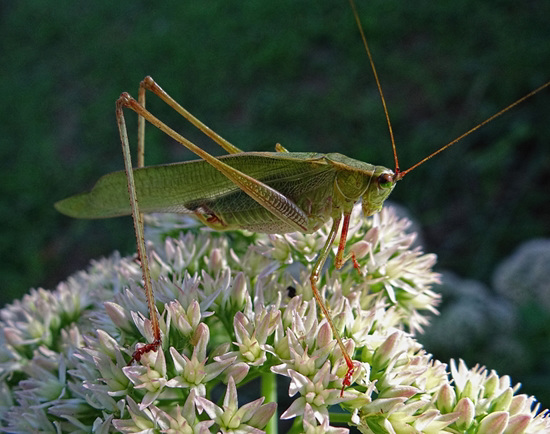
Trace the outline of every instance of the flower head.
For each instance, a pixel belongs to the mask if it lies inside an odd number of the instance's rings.
[[[150,219],[148,233],[151,269],[163,343],[156,351],[144,354],[139,363],[128,364],[136,347],[152,340],[152,331],[138,263],[133,259],[116,255],[93,263],[87,271],[79,272],[52,291],[37,289],[0,312],[0,417],[7,432],[106,432],[259,432],[268,429],[277,406],[275,378],[286,377],[290,380],[288,402],[282,410],[282,418],[293,418],[304,432],[346,432],[346,428],[333,426],[335,405],[346,411],[337,417],[365,432],[492,432],[496,430],[531,432],[550,429],[549,418],[535,404],[534,398],[519,394],[508,378],[478,367],[469,370],[462,361],[449,368],[426,353],[413,335],[425,327],[440,298],[430,287],[439,277],[431,269],[436,258],[412,247],[414,235],[406,232],[408,222],[387,209],[366,220],[355,210],[351,220],[348,247],[356,254],[361,274],[348,263],[339,272],[327,266],[318,287],[354,365],[353,384],[341,394],[347,367],[327,319],[322,317],[312,293],[309,275],[328,233],[328,226],[313,234],[257,235],[241,232],[222,234],[200,229],[186,218],[156,216]],[[262,379],[262,394],[257,393],[253,379]],[[212,397],[224,394],[223,403]]]

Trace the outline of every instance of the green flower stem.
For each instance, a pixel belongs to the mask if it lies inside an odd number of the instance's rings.
[[[262,374],[261,379],[261,394],[265,399],[264,403],[273,402],[277,403],[277,383],[275,374],[271,372],[267,372]],[[272,416],[265,429],[267,434],[277,434],[278,430],[278,420],[276,416],[277,412]]]
[[[303,432],[303,418],[301,417],[296,417],[289,431],[288,430],[288,434],[299,434]]]
[[[337,412],[330,412],[329,415],[331,423],[332,424],[346,425],[350,423],[350,415],[349,413]]]

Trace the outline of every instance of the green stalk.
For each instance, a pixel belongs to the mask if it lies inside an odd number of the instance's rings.
[[[276,378],[274,373],[270,372],[267,372],[261,375],[261,394],[265,399],[264,403],[269,402],[277,402],[277,383]],[[278,434],[278,423],[277,410],[268,423],[265,428],[267,434]]]

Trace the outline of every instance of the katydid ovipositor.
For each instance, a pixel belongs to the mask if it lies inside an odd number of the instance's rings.
[[[233,220],[234,227],[246,227],[260,231],[288,232],[296,230],[313,231],[324,221],[334,218],[331,237],[321,252],[312,274],[312,285],[314,289],[322,266],[327,257],[334,239],[338,232],[340,219],[344,220],[337,264],[342,265],[344,258],[346,213],[353,202],[363,196],[363,204],[373,212],[381,207],[383,201],[398,180],[406,173],[398,170],[397,163],[394,171],[369,165],[334,154],[329,155],[309,154],[316,161],[307,161],[308,154],[260,153],[250,153],[225,156],[218,160],[203,153],[194,151],[226,172],[232,170],[220,165],[219,161],[235,166],[252,178],[228,180],[232,177],[241,178],[237,172],[223,174],[204,161],[135,170],[137,189],[130,184],[130,191],[135,193],[139,199],[139,208],[134,200],[132,207],[128,204],[126,188],[126,176],[121,172],[107,177],[103,184],[109,187],[99,202],[106,206],[108,201],[115,203],[114,210],[89,203],[89,208],[81,211],[80,217],[105,217],[133,213],[144,272],[148,272],[139,212],[193,209],[205,223],[220,229],[235,216],[236,207],[250,207],[245,213]],[[135,101],[127,99],[126,94],[118,104],[118,116],[128,169],[129,155],[121,107],[128,106],[159,126],[152,116],[142,110]],[[364,170],[353,193],[346,199],[342,198],[335,185],[336,179],[353,178],[353,173],[360,174],[360,165]],[[379,186],[384,195],[377,200],[362,193]],[[151,184],[160,181],[165,189],[158,187],[150,195],[139,183]],[[140,92],[142,96],[146,87],[163,98],[163,93],[150,81],[146,81]],[[311,192],[306,194],[311,179],[317,179],[320,184],[316,196]],[[259,188],[257,192],[249,191],[254,200],[235,186],[234,182],[245,188],[248,182],[251,189]],[[238,153],[237,149],[218,137],[218,141],[230,154]],[[153,306],[148,275],[144,279],[151,307]],[[188,115],[184,115],[212,137],[212,133]],[[271,185],[279,195],[262,187],[259,180]],[[330,318],[316,291],[314,292],[329,322]],[[179,185],[187,195],[177,193],[175,179],[179,179]],[[93,198],[94,194],[74,199],[73,205],[87,198]],[[274,178],[268,179],[263,177],[270,169]],[[253,220],[253,224],[244,222],[243,215]],[[119,185],[118,193],[114,193],[112,183]],[[153,308],[150,315],[154,325],[156,319]],[[64,202],[66,211],[72,207],[69,202]],[[351,189],[354,184],[339,184]],[[351,369],[351,359],[346,355],[346,360]],[[215,177],[208,186],[207,177]],[[156,327],[155,337],[161,338]],[[339,165],[331,164],[340,158]],[[278,211],[278,206],[288,208]],[[268,199],[262,199],[265,192]],[[258,206],[256,199],[263,203]],[[175,104],[171,99],[167,99],[171,104]]]

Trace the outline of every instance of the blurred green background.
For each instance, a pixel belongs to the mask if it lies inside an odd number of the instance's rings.
[[[101,175],[123,167],[114,113],[115,101],[123,90],[136,95],[139,81],[149,73],[183,105],[221,135],[245,150],[272,150],[276,141],[293,151],[341,152],[358,159],[392,167],[393,161],[385,120],[370,68],[348,3],[344,0],[264,2],[198,1],[131,2],[93,1],[52,2],[36,1],[3,2],[0,6],[0,191],[0,275],[2,279],[2,304],[37,286],[49,288],[94,259],[117,249],[128,255],[136,250],[130,217],[101,221],[76,221],[55,213],[53,202],[90,188]],[[550,79],[550,3],[546,0],[518,1],[435,1],[358,0],[358,6],[385,92],[403,169],[541,84]],[[524,240],[550,235],[550,144],[550,91],[546,90],[407,176],[397,187],[391,199],[405,205],[422,225],[426,250],[439,254],[439,266],[488,283],[495,265]],[[147,164],[184,160],[193,157],[151,127],[147,128]],[[188,124],[150,96],[147,107],[192,140],[214,153],[220,151]],[[135,118],[129,113],[131,139],[135,141]]]

